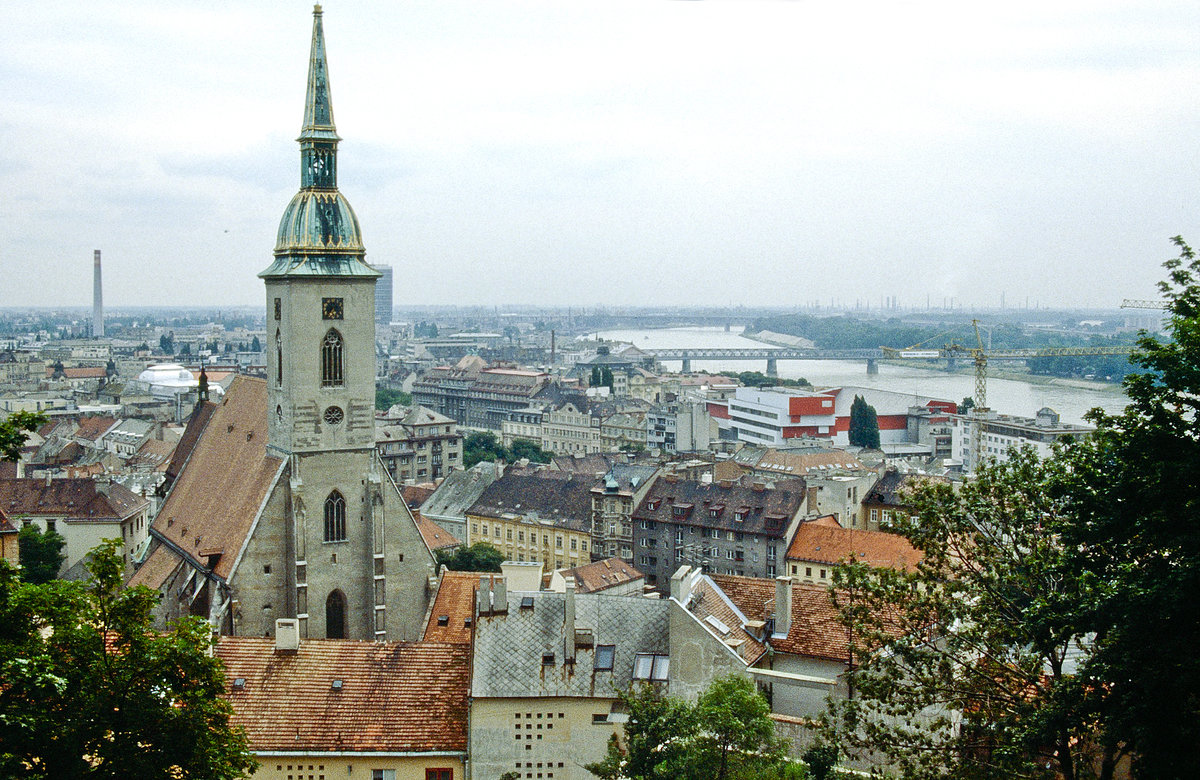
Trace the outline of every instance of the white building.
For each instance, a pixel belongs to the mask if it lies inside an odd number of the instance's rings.
[[[982,424],[980,444],[980,458],[1003,462],[1007,461],[1011,451],[1026,446],[1033,447],[1039,457],[1047,457],[1051,452],[1054,442],[1066,438],[1087,436],[1093,429],[1087,426],[1061,423],[1058,413],[1049,408],[1041,408],[1033,418],[1001,414],[990,412]],[[952,425],[952,449],[955,457],[961,459],[964,471],[972,471],[976,464],[971,462],[971,432],[976,420],[970,415],[952,415],[951,419]]]
[[[917,406],[949,412],[957,408],[953,402],[871,388],[847,386],[820,390],[806,390],[780,387],[760,388],[739,387],[728,401],[729,423],[739,440],[762,445],[782,445],[786,440],[807,437],[827,438],[834,444],[846,446],[849,442],[850,410],[856,396],[860,396],[876,410],[881,444],[909,441],[909,409]]]

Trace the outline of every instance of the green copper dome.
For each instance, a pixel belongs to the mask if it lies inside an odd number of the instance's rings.
[[[334,124],[320,5],[314,8],[314,19],[303,127],[298,141],[301,147],[301,188],[286,208],[279,226],[273,264],[258,275],[263,278],[281,276],[356,276],[379,277],[379,273],[366,264],[359,222],[347,200],[337,189],[337,146],[339,139]]]
[[[275,251],[277,255],[293,251],[363,255],[364,250],[358,219],[345,197],[339,191],[303,190],[294,196],[283,214],[278,231]]]

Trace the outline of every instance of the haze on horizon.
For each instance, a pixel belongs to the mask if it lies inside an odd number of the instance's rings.
[[[1175,233],[1200,244],[1200,5],[1189,2],[834,4],[746,0],[591,2],[418,0],[397,5],[335,0],[324,5],[334,112],[341,137],[339,184],[360,218],[369,261],[395,267],[395,305],[446,304],[792,306],[895,296],[906,306],[952,298],[965,305],[1020,305],[1117,306],[1123,297],[1153,298]],[[92,249],[104,250],[105,306],[258,305],[280,215],[298,186],[298,146],[311,25],[311,3],[222,4],[134,1],[19,4],[8,9],[0,37],[0,220],[0,306],[90,304]]]

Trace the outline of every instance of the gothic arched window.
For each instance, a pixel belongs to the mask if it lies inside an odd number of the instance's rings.
[[[335,542],[346,541],[346,503],[340,492],[335,490],[327,498],[324,503],[324,542]]]
[[[326,639],[342,639],[346,638],[345,615],[346,607],[345,598],[340,591],[336,590],[329,594],[326,603]]]
[[[344,382],[343,359],[343,339],[336,329],[330,329],[324,337],[321,347],[321,383],[322,387],[342,386]]]
[[[281,386],[283,382],[283,357],[281,333],[277,330],[275,341],[276,353],[275,357],[276,361],[276,382],[277,386]]]

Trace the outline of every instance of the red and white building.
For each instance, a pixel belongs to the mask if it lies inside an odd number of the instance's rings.
[[[791,439],[810,437],[829,439],[834,444],[847,446],[850,423],[850,409],[855,397],[860,396],[876,410],[881,444],[906,442],[910,440],[909,420],[911,408],[918,407],[923,410],[956,411],[956,403],[912,394],[861,387],[848,386],[809,391],[790,388],[738,388],[728,403],[728,424],[739,440],[762,445],[780,445]]]

